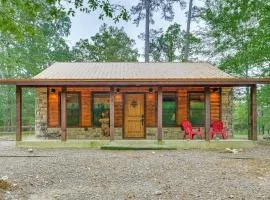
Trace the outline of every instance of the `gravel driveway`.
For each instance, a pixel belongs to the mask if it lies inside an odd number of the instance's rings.
[[[85,149],[48,149],[44,150],[38,149],[34,149],[34,153],[30,153],[25,149],[16,148],[14,142],[8,142],[0,141],[0,178],[4,176],[8,177],[8,182],[15,187],[10,191],[6,191],[0,190],[0,199],[39,199],[37,200],[61,199],[155,199],[270,199],[270,146],[261,146],[235,154],[226,153],[219,151],[191,150],[165,151],[108,151]],[[17,157],[19,156],[40,156],[38,157]]]

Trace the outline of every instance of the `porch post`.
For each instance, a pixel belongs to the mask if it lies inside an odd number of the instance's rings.
[[[19,86],[16,86],[16,141],[21,141],[22,139],[22,119],[21,121],[22,117],[22,99],[21,92],[22,94],[21,89],[23,89]]]
[[[251,114],[252,116],[251,112],[252,114],[251,106],[252,108],[251,104],[252,104],[251,100],[252,102],[251,98],[252,100],[251,93],[251,89],[250,87],[246,87],[247,96],[248,112],[248,117],[247,115],[248,121],[248,140],[252,140],[251,125],[252,127],[252,119]]]
[[[67,88],[66,87],[62,87],[61,96],[61,139],[62,141],[66,141],[67,137],[67,127],[66,122],[67,124],[66,120],[67,122],[66,113],[66,97],[67,93],[66,92]]]
[[[256,92],[256,85],[252,85],[251,87],[250,98],[250,115],[251,121],[250,119],[251,123],[250,126],[251,140],[252,140],[256,141],[257,139],[257,109]]]
[[[210,89],[211,88],[207,87],[205,89],[205,140],[209,141],[210,137],[209,139],[210,124],[211,122],[210,111]]]
[[[157,115],[158,121],[157,119],[158,123],[157,134],[157,139],[158,141],[162,141],[162,120],[163,122],[162,117],[162,103],[163,97],[162,90],[159,86],[158,91],[158,110],[157,108],[158,117]]]
[[[111,88],[110,95],[110,140],[114,140],[115,131],[114,124],[114,88]]]

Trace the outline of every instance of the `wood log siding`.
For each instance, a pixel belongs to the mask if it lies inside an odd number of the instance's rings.
[[[123,94],[119,93],[117,94],[115,94],[115,98],[114,101],[115,99],[114,103],[115,101],[114,108],[114,126],[117,127],[122,127],[123,123],[123,98]]]
[[[156,106],[157,102],[157,97],[155,93],[146,93],[146,111],[145,115],[146,119],[146,127],[154,127],[156,126],[156,122],[157,118],[156,119],[157,114],[157,110]]]
[[[153,92],[149,93],[149,87],[138,87],[136,88],[120,88],[120,93],[115,93],[115,103],[114,108],[115,110],[114,114],[115,118],[115,127],[123,127],[123,107],[124,109],[123,93],[128,92],[142,92],[146,94],[146,103],[145,101],[146,110],[145,111],[146,127],[157,127],[157,88],[153,87]],[[90,88],[84,87],[79,87],[75,88],[67,88],[67,92],[80,92],[81,96],[81,127],[92,127],[92,92],[103,92],[109,94],[110,88],[106,87],[94,87]],[[175,92],[177,99],[177,105],[176,118],[177,126],[181,126],[181,121],[188,118],[188,92],[203,92],[204,88],[200,87],[192,88],[193,87],[181,88],[171,87],[162,88],[162,92]],[[50,93],[50,88],[48,88],[48,127],[60,127],[60,99],[61,87],[54,87],[55,91],[54,93]],[[213,92],[212,93],[212,89],[210,94],[211,122],[219,120],[221,115],[220,104],[221,97],[219,92]]]
[[[187,90],[183,89],[179,89],[181,90],[177,90],[177,104],[178,102],[177,109],[177,113],[176,111],[177,116],[176,118],[177,126],[180,126],[182,121],[183,120],[188,119],[188,94]]]
[[[219,120],[221,115],[219,114],[221,114],[220,109],[220,102],[221,98],[219,97],[221,97],[219,92],[211,92],[210,95],[210,108],[211,124],[214,121]]]
[[[53,88],[56,90],[53,92],[51,92],[51,88],[49,88],[48,91],[48,126],[51,127],[60,127],[60,98],[61,88]]]

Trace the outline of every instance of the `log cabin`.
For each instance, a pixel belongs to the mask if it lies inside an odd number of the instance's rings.
[[[62,141],[69,139],[151,139],[161,140],[166,139],[184,139],[184,133],[180,125],[183,120],[189,120],[194,128],[202,128],[204,140],[209,140],[209,134],[211,123],[217,120],[222,121],[228,133],[229,138],[233,137],[232,123],[233,87],[251,87],[250,97],[251,97],[249,113],[250,117],[249,126],[250,130],[249,139],[257,140],[256,84],[270,84],[270,79],[242,78],[234,77],[222,71],[209,63],[199,62],[193,63],[189,62],[183,63],[142,63],[122,62],[90,63],[71,62],[69,63],[55,63],[31,79],[23,80],[1,80],[0,84],[16,85],[16,138],[19,142],[22,138],[21,114],[22,100],[22,87],[34,87],[36,91],[35,132],[37,137],[45,137],[48,133],[60,137]]]

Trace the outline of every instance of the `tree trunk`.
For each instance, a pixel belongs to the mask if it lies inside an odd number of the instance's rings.
[[[190,31],[191,17],[193,4],[193,0],[190,0],[189,3],[189,9],[188,13],[187,26],[185,38],[184,56],[184,61],[188,61],[189,56],[190,40]]]
[[[150,15],[150,0],[145,0],[146,18],[145,16],[145,62],[149,62],[149,48],[150,50],[149,43],[149,31]]]

